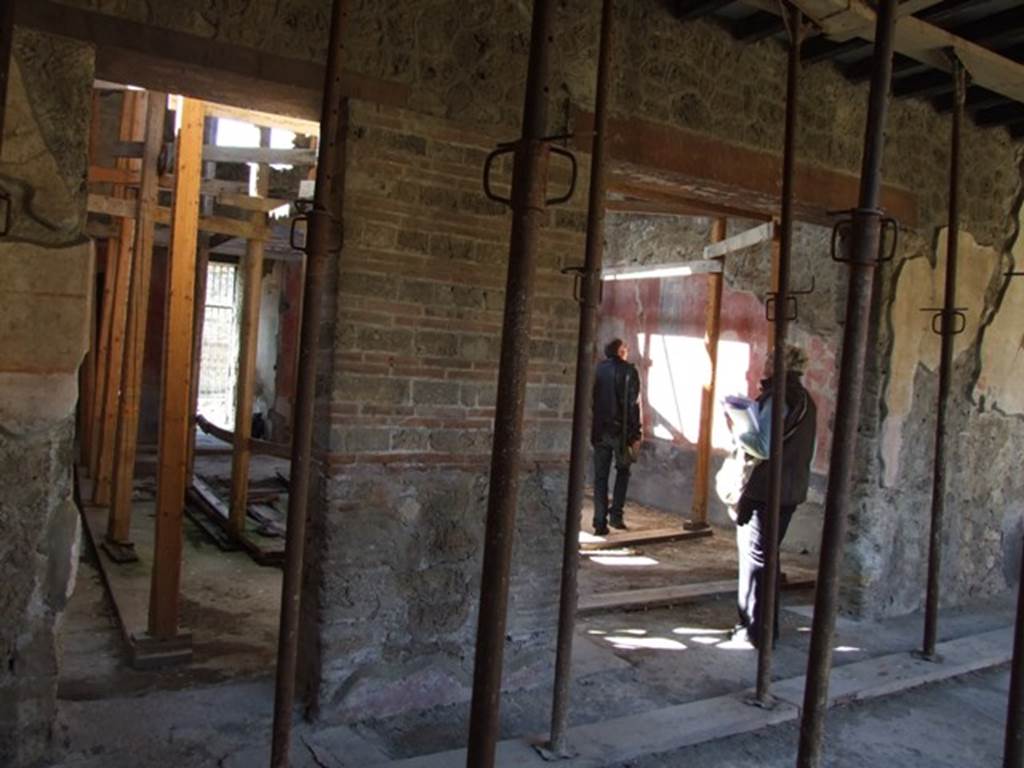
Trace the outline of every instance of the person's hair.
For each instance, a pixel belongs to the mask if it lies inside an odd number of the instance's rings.
[[[805,372],[808,364],[808,355],[802,348],[794,344],[787,344],[785,351],[785,364],[787,373],[802,374]],[[774,357],[773,351],[770,351],[766,360],[766,372],[770,373],[773,367]]]
[[[605,345],[604,351],[607,358],[614,358],[618,356],[619,349],[623,346],[623,341],[618,338],[614,338]]]

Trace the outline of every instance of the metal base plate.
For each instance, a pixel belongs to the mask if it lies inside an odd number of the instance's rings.
[[[575,758],[578,753],[568,746],[558,750],[553,749],[550,742],[546,742],[542,744],[533,744],[535,750],[546,762],[553,762]]]
[[[939,654],[928,654],[921,650],[916,650],[911,652],[911,656],[917,659],[932,663],[943,663],[943,657]]]
[[[139,558],[135,550],[133,542],[119,542],[106,538],[99,545],[114,563],[123,564],[137,562]]]
[[[779,705],[779,700],[769,694],[764,700],[760,699],[755,695],[751,695],[745,698],[744,700],[747,705],[759,708],[768,711],[775,710]]]

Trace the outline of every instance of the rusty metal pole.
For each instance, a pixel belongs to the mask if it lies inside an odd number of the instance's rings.
[[[566,738],[570,701],[572,651],[578,595],[579,544],[580,521],[588,446],[595,337],[598,308],[600,304],[606,195],[605,161],[607,152],[608,96],[610,81],[610,63],[613,46],[614,0],[603,0],[601,34],[598,62],[585,257],[581,274],[580,311],[572,433],[561,583],[559,619],[550,740],[545,751],[557,757],[568,756]]]
[[[1011,677],[1008,700],[1003,768],[1024,768],[1024,551],[1021,551],[1021,569],[1018,587],[1018,599],[1015,625],[1014,646],[1011,667]]]
[[[782,480],[786,381],[785,352],[789,320],[789,290],[793,228],[793,186],[795,163],[798,96],[798,81],[803,28],[802,12],[795,6],[787,5],[785,9],[790,38],[788,63],[780,227],[781,237],[777,265],[777,285],[775,294],[773,368],[770,451],[769,456],[769,497],[768,518],[765,530],[765,567],[760,598],[761,614],[756,691],[756,702],[763,707],[770,703],[771,673],[778,585],[780,550],[779,534]]]
[[[960,147],[966,88],[965,69],[955,54],[952,58],[955,95],[952,119],[948,204],[947,248],[944,301],[940,324],[941,346],[935,432],[930,534],[923,645],[920,656],[931,661],[939,660],[936,654],[942,546],[946,485],[946,429],[948,404],[953,372],[954,320],[956,309],[956,287],[959,228]]]
[[[275,695],[271,768],[288,768],[296,677],[298,631],[307,508],[312,467],[312,442],[318,344],[328,261],[341,247],[340,219],[344,181],[347,104],[342,88],[345,51],[343,36],[348,23],[349,0],[334,0],[328,46],[320,129],[321,142],[319,150],[313,208],[308,212],[307,262],[304,284],[292,446],[284,573],[283,577]]]
[[[840,371],[817,584],[797,762],[797,768],[821,768],[823,753],[824,718],[828,705],[828,690],[839,588],[839,575],[846,521],[850,506],[851,480],[862,396],[864,368],[873,294],[874,267],[879,257],[882,224],[880,211],[881,167],[892,70],[895,0],[880,0],[877,9],[874,56],[860,181],[859,208],[853,212],[849,261],[850,269]]]
[[[514,526],[518,495],[522,429],[530,339],[530,326],[540,228],[544,220],[549,144],[545,138],[552,20],[554,0],[535,0],[524,106],[522,138],[515,144],[511,200],[513,214],[504,312],[485,535],[466,768],[492,768],[498,736],[501,683]]]

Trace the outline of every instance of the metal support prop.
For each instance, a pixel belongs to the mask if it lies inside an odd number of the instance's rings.
[[[1024,551],[1021,551],[1021,571],[1018,586],[1018,599],[1015,625],[1014,646],[1011,667],[1011,676],[1008,701],[1003,768],[1024,768]]]
[[[966,74],[963,66],[954,53],[952,59],[955,99],[953,110],[950,153],[948,229],[944,305],[941,317],[941,346],[936,418],[928,569],[923,643],[921,657],[937,661],[936,653],[943,528],[945,507],[946,467],[946,428],[948,404],[953,371],[954,319],[956,311],[956,287],[959,229],[960,148],[966,89]]]
[[[341,247],[340,219],[344,177],[348,106],[342,88],[345,53],[343,34],[348,24],[349,0],[333,0],[320,126],[320,144],[313,206],[308,213],[308,235],[305,248],[306,259],[293,430],[284,573],[283,577],[275,693],[271,768],[288,768],[296,679],[298,632],[306,521],[312,463],[312,442],[319,329],[329,257]]]
[[[782,480],[786,380],[785,355],[789,318],[787,311],[776,311],[774,317],[772,406],[771,413],[771,435],[769,459],[769,502],[765,549],[765,570],[758,602],[761,607],[761,635],[758,639],[758,665],[755,701],[762,706],[770,704],[771,670],[779,571],[780,549],[779,534]],[[776,306],[785,308],[789,299],[793,224],[793,196],[798,88],[803,19],[801,11],[795,6],[787,4],[785,11],[790,40],[787,74],[787,88],[781,201],[780,244],[777,261]]]
[[[600,303],[606,195],[607,108],[610,79],[610,64],[613,48],[614,0],[604,0],[602,13],[590,179],[585,259],[581,275],[580,308],[572,432],[562,569],[558,635],[550,739],[546,752],[555,757],[569,756],[566,740],[570,702],[572,651],[578,595],[579,541],[586,461],[588,454],[590,412],[597,315]]]
[[[798,768],[820,768],[823,757],[824,718],[828,707],[828,691],[839,589],[839,572],[849,504],[852,470],[863,386],[863,375],[873,293],[874,268],[880,253],[882,214],[878,208],[881,184],[881,167],[891,79],[895,12],[896,0],[880,0],[877,11],[874,56],[862,164],[858,210],[853,212],[849,262],[850,268],[841,362],[815,602],[797,761]]]
[[[717,366],[720,331],[725,255],[717,258],[723,270],[716,273],[709,273],[707,280],[707,300],[705,314],[705,336],[704,341],[709,364],[708,377],[705,382],[702,391],[694,488],[690,519],[684,523],[684,530],[693,531],[706,530],[710,527],[708,521],[708,506],[713,429],[714,396],[717,380]],[[710,239],[712,245],[725,240],[727,222],[725,218],[712,219]]]
[[[515,146],[511,202],[513,212],[490,476],[467,758],[467,768],[492,768],[499,731],[500,695],[512,548],[519,481],[522,423],[526,387],[532,303],[539,241],[538,232],[544,218],[549,145],[545,137],[553,0],[535,0],[524,108],[522,138]]]

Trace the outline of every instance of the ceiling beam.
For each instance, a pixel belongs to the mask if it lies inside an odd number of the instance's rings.
[[[1002,95],[977,86],[969,86],[966,94],[965,107],[969,112],[1013,102]],[[954,96],[950,93],[939,96],[933,100],[933,106],[940,112],[950,112],[954,105]]]
[[[978,111],[974,113],[974,119],[978,125],[1001,125],[1009,123],[1014,123],[1024,120],[1024,105],[1017,103],[1008,103],[1006,104],[987,108]]]
[[[897,19],[895,33],[895,48],[897,52],[924,65],[949,73],[952,66],[947,52],[954,51],[976,84],[1020,102],[1024,102],[1024,65],[919,18],[905,15]],[[855,35],[873,40],[875,13],[865,0],[794,0],[796,4],[828,35],[835,36],[834,31],[849,36],[851,28],[856,29]],[[860,27],[851,22],[861,19]],[[901,12],[907,3],[900,5]]]
[[[801,59],[806,63],[814,63],[853,53],[870,53],[873,44],[857,38],[841,42],[835,42],[823,37],[817,37],[806,42],[802,47]]]
[[[785,31],[785,25],[781,17],[762,11],[756,11],[749,16],[734,22],[730,25],[730,30],[734,37],[746,43],[757,42]]]
[[[676,17],[682,21],[688,21],[710,15],[723,8],[737,1],[735,0],[681,0],[677,2]]]

